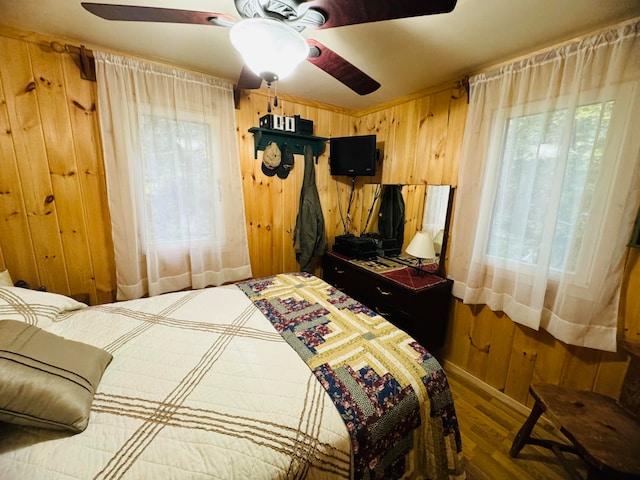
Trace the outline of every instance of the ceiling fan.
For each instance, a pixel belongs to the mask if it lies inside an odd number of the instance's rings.
[[[455,7],[457,0],[256,0],[234,0],[236,9],[242,20],[239,21],[227,14],[187,10],[143,6],[82,2],[82,6],[91,13],[108,20],[194,24],[228,27],[232,27],[232,42],[233,40],[233,27],[251,19],[264,19],[278,23],[280,28],[284,25],[296,35],[301,38],[299,33],[306,28],[324,29],[357,24],[451,12]],[[304,55],[308,61],[326,72],[355,92],[362,96],[371,93],[381,87],[378,82],[335,52],[314,39],[304,39],[306,43]],[[264,78],[269,83],[278,79],[277,75],[269,72],[254,72],[244,66],[235,89],[239,90],[259,88]],[[260,50],[260,41],[253,48]]]

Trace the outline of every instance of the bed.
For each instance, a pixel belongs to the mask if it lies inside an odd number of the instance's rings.
[[[29,388],[45,388],[36,394],[41,413],[15,413],[24,403],[1,405],[9,385],[25,378],[25,372],[10,380],[16,359],[0,355],[0,443],[0,478],[6,480],[45,479],[325,479],[464,478],[460,435],[451,394],[441,365],[423,347],[372,311],[313,275],[294,273],[244,281],[237,284],[88,307],[64,296],[0,286],[0,324],[46,337],[92,348],[105,366],[89,389],[85,414],[62,425],[30,424],[60,407],[65,394],[48,392],[43,381],[33,381]],[[61,361],[70,362],[71,354],[65,353]],[[79,361],[83,369],[91,362]]]

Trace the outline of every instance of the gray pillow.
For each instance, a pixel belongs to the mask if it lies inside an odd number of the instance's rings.
[[[109,352],[91,345],[66,339],[43,330],[38,327],[14,320],[0,320],[0,421],[17,424],[77,432],[81,432],[86,429],[95,391],[112,356]]]

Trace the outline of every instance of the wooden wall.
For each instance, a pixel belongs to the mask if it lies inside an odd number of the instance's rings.
[[[0,28],[0,269],[8,267],[14,279],[23,278],[33,286],[44,285],[51,291],[66,293],[90,292],[93,303],[114,300],[115,269],[95,104],[95,84],[81,79],[72,56],[52,50],[50,38]],[[326,137],[354,134],[376,133],[383,155],[377,177],[356,180],[349,232],[360,233],[372,195],[368,183],[380,182],[409,184],[404,190],[407,213],[406,242],[420,226],[425,183],[457,185],[458,161],[467,108],[464,90],[447,84],[365,112],[353,112],[281,95],[285,115],[297,114],[314,121],[316,135]],[[617,395],[626,367],[626,356],[567,346],[544,333],[517,326],[503,314],[496,314],[485,308],[465,306],[456,301],[451,314],[450,331],[442,357],[522,403],[528,403],[527,387],[531,380],[544,380]],[[242,97],[237,119],[243,186],[252,268],[255,277],[298,269],[293,249],[293,234],[304,167],[302,156],[296,156],[296,165],[287,179],[264,176],[260,169],[261,151],[254,160],[253,138],[247,131],[266,112],[266,97],[263,91],[251,91]],[[328,242],[345,231],[341,217],[345,215],[351,187],[351,180],[330,177],[326,152],[316,165],[316,179],[325,218]],[[640,338],[640,273],[638,250],[630,250],[621,306],[621,328],[628,337]]]
[[[314,135],[327,138],[355,134],[376,134],[381,156],[375,177],[356,178],[349,222],[345,220],[352,186],[350,178],[330,176],[327,150],[320,156],[316,168],[316,183],[322,204],[329,246],[335,236],[345,233],[359,234],[364,226],[371,201],[371,192],[363,186],[380,183],[405,185],[403,191],[407,212],[407,224],[405,228],[405,247],[421,225],[426,183],[456,185],[458,159],[461,143],[452,139],[462,137],[467,105],[466,97],[456,86],[446,86],[434,93],[419,95],[401,103],[366,112],[357,113],[280,95],[281,108],[276,113],[287,115],[299,115],[314,122]],[[267,97],[263,90],[246,92],[241,98],[237,119],[245,204],[253,275],[260,276],[299,269],[293,251],[293,235],[304,168],[304,158],[299,155],[295,155],[295,164],[287,179],[265,176],[261,170],[262,151],[254,159],[254,140],[248,129],[258,124],[258,119],[266,113]]]
[[[70,54],[55,53],[48,40],[26,35],[26,42],[17,34],[0,30],[0,220],[0,268],[7,266],[14,280],[23,279],[32,287],[44,286],[50,291],[66,294],[89,293],[92,302],[105,302],[114,299],[115,271],[99,133],[97,120],[95,84],[80,79],[79,70]]]
[[[267,113],[267,97],[264,91],[256,90],[243,95],[236,114],[248,235],[253,276],[257,277],[269,275],[274,273],[299,270],[293,247],[293,234],[298,210],[299,198],[304,172],[304,156],[295,154],[295,163],[286,179],[265,176],[261,169],[262,151],[258,152],[255,159],[253,134],[248,133],[248,129],[257,125],[259,118]],[[287,116],[298,115],[314,122],[314,134],[321,137],[342,136],[350,135],[354,128],[355,116],[349,111],[322,105],[302,102],[285,95],[279,95],[279,108],[273,112]],[[339,211],[339,203],[344,212],[348,199],[350,186],[343,182],[333,180],[329,173],[328,152],[324,151],[315,167],[316,183],[324,213],[328,239],[342,233]],[[315,271],[321,273],[318,266]]]

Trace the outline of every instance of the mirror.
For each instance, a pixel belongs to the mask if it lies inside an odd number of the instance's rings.
[[[422,222],[422,230],[428,232],[433,239],[435,254],[439,257],[441,253],[447,221],[449,198],[451,187],[447,185],[429,185],[425,196],[424,211]]]
[[[433,271],[444,277],[444,263],[439,260],[445,258],[450,222],[454,187],[447,185],[403,185],[402,191],[405,207],[404,240],[399,256],[399,260],[411,262],[417,260],[404,252],[418,231],[425,230],[430,233],[434,240],[435,262]],[[379,232],[378,223],[383,185],[377,184],[364,184],[362,191],[362,197],[358,203],[360,208],[360,215],[359,230],[356,234]]]
[[[438,265],[437,273],[444,276],[444,260],[446,252],[453,196],[453,187],[446,185],[429,185],[425,195],[424,208],[424,212],[422,220],[422,231],[428,232],[433,240],[434,249]]]

